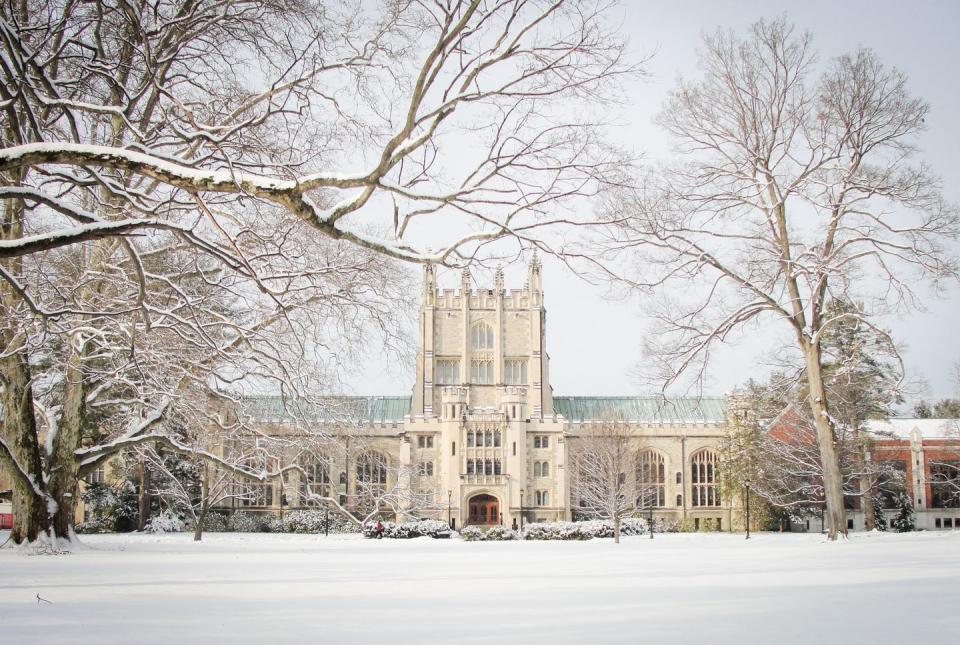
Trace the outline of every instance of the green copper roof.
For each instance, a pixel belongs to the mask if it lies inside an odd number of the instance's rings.
[[[673,397],[665,398],[656,396],[616,397],[556,396],[554,400],[555,411],[570,422],[617,420],[638,423],[723,423],[725,419],[725,399],[721,397]],[[277,396],[256,396],[243,398],[240,413],[252,421],[267,422],[288,421],[298,416],[308,421],[327,421],[375,423],[400,423],[411,410],[411,396],[336,396],[324,397],[311,404]]]
[[[311,403],[278,396],[257,396],[242,398],[240,413],[254,421],[288,421],[298,416],[308,421],[328,421],[376,423],[387,423],[402,422],[405,415],[409,413],[411,405],[411,396],[336,396],[324,397]]]
[[[567,421],[574,422],[615,420],[638,423],[723,423],[725,419],[725,397],[667,397],[651,396],[629,397],[606,397],[556,396],[554,400],[555,411],[564,416]]]

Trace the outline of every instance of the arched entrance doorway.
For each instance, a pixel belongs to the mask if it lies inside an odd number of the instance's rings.
[[[497,498],[488,494],[482,494],[471,497],[468,504],[469,508],[468,523],[472,525],[494,525],[499,524],[500,520],[499,509],[499,502]]]

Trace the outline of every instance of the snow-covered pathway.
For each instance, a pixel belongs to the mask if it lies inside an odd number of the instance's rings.
[[[857,535],[846,544],[826,544],[819,535],[761,534],[746,542],[741,535],[669,534],[654,539],[628,538],[619,546],[610,541],[564,542],[464,543],[457,540],[368,541],[349,536],[210,534],[198,545],[187,535],[112,535],[83,537],[85,546],[66,556],[29,556],[10,548],[0,550],[0,641],[14,643],[265,643],[288,642],[329,643],[519,642],[670,643],[900,643],[953,642],[960,637],[960,532],[895,535]],[[38,604],[36,594],[52,602]]]

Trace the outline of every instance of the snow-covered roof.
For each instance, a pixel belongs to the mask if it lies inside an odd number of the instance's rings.
[[[892,435],[899,438],[909,439],[913,430],[918,430],[922,438],[932,439],[939,438],[953,438],[960,437],[960,420],[956,419],[897,418],[879,420],[871,420],[867,422],[867,428],[871,433]]]

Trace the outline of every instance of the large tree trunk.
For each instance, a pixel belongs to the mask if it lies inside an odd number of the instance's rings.
[[[13,458],[33,481],[26,480],[17,473],[13,463],[3,464],[13,472],[13,506],[14,522],[10,538],[16,543],[31,542],[37,539],[48,530],[50,521],[42,471],[42,463],[36,428],[29,366],[21,352],[14,352],[0,359],[0,381],[3,385],[2,398],[4,413],[2,430],[5,443],[10,449]]]
[[[876,529],[876,522],[873,495],[873,476],[870,474],[864,474],[860,480],[861,497],[863,501],[863,507],[865,515],[865,530],[870,531]]]
[[[69,540],[74,522],[79,475],[75,451],[81,447],[83,422],[85,389],[80,365],[82,358],[79,354],[80,349],[72,347],[65,372],[66,382],[64,394],[63,409],[57,436],[53,444],[53,453],[50,457],[50,472],[49,489],[58,506],[52,524],[55,536]]]
[[[860,429],[861,420],[854,419],[854,435],[860,467],[859,485],[863,511],[865,516],[865,530],[870,531],[876,529],[876,522],[873,495],[874,478],[872,473],[868,471],[869,460],[868,455],[868,449]]]
[[[4,319],[0,329],[0,401],[3,407],[3,419],[0,431],[11,454],[0,462],[13,473],[13,503],[14,523],[10,538],[16,543],[33,542],[49,529],[49,511],[45,494],[41,455],[37,431],[29,361],[24,348],[25,340],[19,333],[13,321],[21,310],[20,296],[4,281],[0,281],[0,314]],[[0,234],[1,240],[14,240],[23,237],[23,203],[12,198],[4,203]],[[22,261],[18,258],[3,260],[5,268],[14,275],[21,273]],[[9,185],[20,185],[23,179],[23,171],[13,171],[2,178]],[[21,475],[11,459],[15,460],[28,479]],[[22,12],[26,17],[26,4]],[[8,142],[12,132],[8,129]]]
[[[150,472],[142,461],[138,464],[139,483],[138,510],[137,531],[143,531],[150,511],[150,496],[149,492],[150,480]]]
[[[846,536],[847,531],[841,473],[836,436],[830,416],[827,398],[823,381],[819,347],[809,343],[804,343],[804,350],[809,396],[809,403],[815,426],[822,467],[828,536],[830,540],[835,540],[840,536]]]

